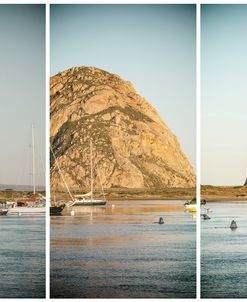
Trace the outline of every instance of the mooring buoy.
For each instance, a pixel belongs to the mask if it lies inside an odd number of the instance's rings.
[[[238,228],[237,225],[236,221],[232,220],[230,227],[232,229],[237,229]]]
[[[203,218],[204,220],[208,220],[211,219],[207,214],[203,214]]]
[[[160,217],[159,220],[159,224],[164,224],[164,221],[162,217]]]

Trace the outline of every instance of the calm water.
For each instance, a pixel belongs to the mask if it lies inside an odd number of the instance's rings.
[[[33,218],[29,217],[9,217],[0,216],[0,233],[1,237],[0,254],[0,298],[41,298],[45,297],[45,217],[37,217]]]
[[[202,297],[207,298],[247,298],[247,212],[247,204],[208,203],[207,207],[211,208],[213,212],[209,214],[212,220],[202,221],[201,254],[202,257],[201,276]],[[237,221],[238,229],[233,231],[229,228],[230,224],[233,219]]]
[[[51,217],[51,297],[75,297],[79,298],[92,297],[102,298],[119,297],[125,298],[148,297],[183,297],[191,298],[195,296],[196,265],[195,261],[196,255],[196,223],[190,214],[184,212],[182,201],[115,201],[105,207],[81,207],[82,212],[73,216]],[[155,223],[162,215],[166,223],[162,225]]]

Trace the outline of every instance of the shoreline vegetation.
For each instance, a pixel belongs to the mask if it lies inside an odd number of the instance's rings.
[[[105,189],[105,198],[109,200],[190,200],[195,196],[196,192],[196,188],[144,188],[138,189],[116,188],[112,188],[110,189]],[[247,201],[247,186],[217,186],[201,185],[201,198],[207,201],[212,202],[226,202],[243,201]],[[29,191],[17,191],[8,189],[6,190],[0,190],[0,202],[6,200],[11,200],[22,197],[30,197],[33,193]],[[66,201],[70,200],[69,194],[64,191],[52,191],[51,196],[52,204],[58,203],[61,201]],[[94,193],[96,198],[102,198],[101,190],[96,189]],[[86,190],[74,191],[70,192],[73,194],[80,194],[89,192],[85,189]],[[37,193],[43,195],[45,194],[44,190]]]
[[[228,202],[243,201],[247,201],[247,186],[218,186],[202,185],[201,188],[201,198],[211,202]]]
[[[109,189],[104,189],[105,197],[108,200],[183,200],[192,199],[196,192],[195,188],[151,188],[153,189],[147,188],[132,189],[126,188],[111,188]],[[51,194],[52,201],[54,196],[57,201],[61,200],[69,200],[68,192],[56,192]],[[103,196],[101,189],[95,189],[94,194],[95,198],[102,198]],[[71,194],[83,194],[88,192],[88,190],[83,190],[79,191],[72,191]]]

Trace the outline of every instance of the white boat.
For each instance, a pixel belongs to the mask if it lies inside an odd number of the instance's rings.
[[[89,193],[83,194],[74,195],[75,200],[74,198],[72,205],[73,206],[91,206],[100,205],[104,205],[106,204],[106,200],[104,199],[95,199],[93,196],[93,165],[92,158],[93,160],[92,147],[92,140],[90,140],[90,156],[91,178],[90,180],[91,184],[91,190]],[[103,185],[102,187],[102,192],[103,190]]]
[[[186,211],[191,212],[189,213],[193,213],[197,211],[197,209],[196,198],[191,199],[193,200],[188,201],[184,204]]]
[[[87,197],[87,194],[83,194],[79,195],[74,195],[75,198],[72,204],[72,206],[85,206],[100,205],[104,205],[106,204],[106,200],[102,199],[97,199],[90,197],[92,198],[84,198],[86,197],[82,195],[86,195]]]
[[[17,216],[27,215],[31,216],[34,215],[45,215],[46,212],[45,201],[44,197],[42,195],[42,200],[37,200],[36,195],[36,190],[35,169],[35,154],[34,127],[32,124],[32,175],[33,189],[33,193],[31,197],[29,198],[22,198],[16,199],[8,209],[7,215],[19,215]]]
[[[186,210],[189,212],[196,212],[197,210],[197,206],[192,204],[188,204],[190,205],[185,205]]]

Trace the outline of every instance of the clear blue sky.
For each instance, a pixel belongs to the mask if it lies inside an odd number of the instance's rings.
[[[0,5],[0,60],[1,64],[0,73],[0,81],[1,85],[0,94],[1,109],[0,114],[1,141],[0,156],[0,184],[30,184],[31,158],[30,148],[31,138],[31,124],[34,123],[36,128],[36,136],[39,147],[39,152],[37,152],[37,183],[43,185],[45,180],[41,158],[44,162],[45,143],[45,12],[44,5]]]
[[[146,98],[158,111],[161,117],[178,137],[184,151],[195,168],[195,152],[196,148],[195,137],[196,108],[195,89],[195,34],[196,30],[195,5],[51,5],[51,74],[53,75],[72,66],[94,66],[120,75],[123,79],[131,81],[139,94]]]
[[[242,185],[246,177],[247,159],[247,145],[246,132],[247,108],[247,5],[203,5],[202,8],[201,48],[202,62],[201,66],[202,70],[202,134],[201,138],[202,142],[202,162],[201,171],[203,184],[222,185]]]

